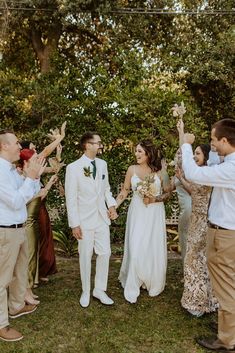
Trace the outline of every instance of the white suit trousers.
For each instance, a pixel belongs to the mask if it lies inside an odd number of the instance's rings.
[[[102,221],[102,224],[93,230],[87,230],[82,228],[83,239],[78,241],[79,260],[80,266],[80,272],[82,287],[83,292],[90,292],[91,270],[91,262],[93,251],[97,254],[96,263],[96,270],[94,287],[99,290],[106,291],[107,287],[108,276],[109,266],[109,259],[111,254],[110,241],[110,233],[109,226]]]

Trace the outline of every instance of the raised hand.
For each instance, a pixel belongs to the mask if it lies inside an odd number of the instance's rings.
[[[42,157],[39,157],[37,158],[39,163],[41,164],[41,168],[40,168],[38,177],[39,177],[44,173],[45,169],[47,166],[47,162],[45,158],[41,156]]]
[[[66,120],[62,125],[61,128],[61,133],[58,128],[52,129],[50,129],[50,133],[47,135],[51,140],[55,140],[60,139],[61,142],[62,140],[65,136],[65,130],[67,122]]]
[[[53,184],[58,181],[58,176],[56,175],[52,175],[45,187],[40,190],[40,195],[42,200],[46,197]]]
[[[61,162],[61,157],[63,146],[62,148],[61,142],[56,148],[56,160],[57,158],[58,162]]]
[[[60,134],[62,138],[62,140],[65,136],[65,130],[67,122],[66,120],[62,125],[61,128],[61,134]]]
[[[189,133],[185,133],[183,137],[183,143],[186,143],[193,144],[195,140],[195,138],[194,134]]]
[[[177,125],[177,129],[179,133],[184,133],[184,123],[182,119],[182,118],[178,120]]]
[[[60,170],[66,165],[63,161],[61,162],[58,161],[57,157],[52,157],[54,158],[49,158],[48,161],[50,166],[52,170],[52,172],[57,173],[55,174],[59,173]]]
[[[55,140],[60,136],[60,133],[58,128],[54,128],[56,129],[50,129],[50,133],[47,134],[47,135],[50,139],[54,141]]]
[[[55,173],[54,176],[53,174],[49,180],[47,186],[49,184],[50,187],[55,183],[58,181],[58,177]]]
[[[179,180],[183,177],[183,173],[182,169],[177,166],[176,165],[175,171],[175,175]]]

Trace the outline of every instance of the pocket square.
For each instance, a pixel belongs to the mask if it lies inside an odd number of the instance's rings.
[[[105,175],[103,173],[102,178],[103,181],[105,179]]]

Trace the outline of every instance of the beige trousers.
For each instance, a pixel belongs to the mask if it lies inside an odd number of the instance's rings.
[[[9,312],[13,314],[25,306],[24,300],[27,286],[28,253],[28,247],[26,234],[24,228],[15,229],[7,228],[0,228],[0,329],[9,325],[8,314],[8,306],[9,308]],[[9,287],[9,297],[8,299],[7,290]]]
[[[209,271],[214,292],[219,302],[218,319],[218,338],[229,348],[235,345],[235,230],[225,230],[208,228],[207,245],[207,258]]]

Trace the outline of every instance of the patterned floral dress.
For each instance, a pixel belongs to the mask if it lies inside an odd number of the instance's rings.
[[[207,223],[207,212],[211,189],[210,187],[196,184],[190,182],[192,202],[192,212],[187,241],[187,247],[184,265],[184,289],[181,303],[184,308],[191,311],[198,311],[202,313],[207,313],[215,311],[218,307],[217,299],[213,296],[212,289],[209,277],[206,259],[206,245]]]

